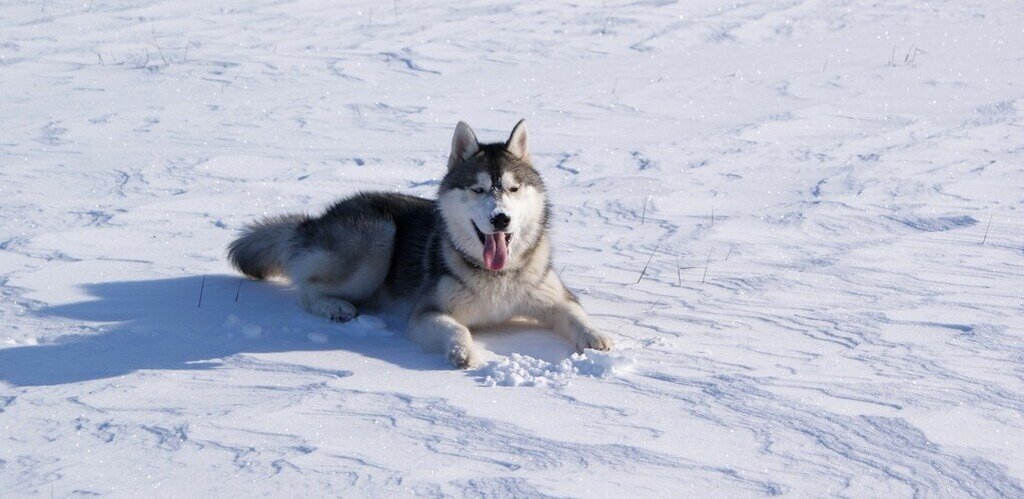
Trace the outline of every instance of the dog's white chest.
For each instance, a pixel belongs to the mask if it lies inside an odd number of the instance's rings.
[[[521,280],[485,277],[461,284],[447,278],[437,291],[443,295],[439,297],[453,317],[467,326],[489,325],[508,321],[514,317],[523,314],[524,310],[532,308],[537,301],[532,292]]]

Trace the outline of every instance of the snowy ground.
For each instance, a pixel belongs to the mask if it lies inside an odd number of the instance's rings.
[[[849,2],[806,0],[747,3],[661,0],[568,3],[465,0],[441,7],[421,2],[247,1],[218,6],[196,1],[13,1],[0,4],[0,493],[5,496],[508,495],[595,496],[1024,496],[1024,10],[1015,2]],[[577,357],[555,336],[521,326],[480,334],[489,365],[462,373],[403,339],[392,318],[367,316],[337,326],[305,314],[286,285],[243,281],[225,264],[224,247],[243,223],[263,214],[320,209],[337,197],[368,188],[433,196],[455,122],[466,119],[483,139],[502,140],[519,117],[529,119],[535,156],[554,196],[557,268],[619,347],[611,356]]]

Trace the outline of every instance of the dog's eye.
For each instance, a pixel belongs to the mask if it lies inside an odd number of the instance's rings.
[[[517,192],[519,189],[519,187],[517,186],[513,187],[512,187],[508,190],[511,192]]]
[[[477,187],[478,188],[472,188],[471,191],[478,194],[481,194],[485,192],[485,189]]]

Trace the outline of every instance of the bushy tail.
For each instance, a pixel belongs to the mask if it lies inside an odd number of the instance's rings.
[[[308,218],[304,215],[285,215],[268,217],[243,228],[241,236],[228,246],[228,257],[232,264],[245,275],[257,279],[262,279],[283,274],[284,266],[294,246],[294,240],[298,226]]]

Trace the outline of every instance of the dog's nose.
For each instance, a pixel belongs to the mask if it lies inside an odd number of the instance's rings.
[[[510,217],[503,213],[498,213],[491,218],[491,223],[496,231],[504,231],[508,226],[510,222]]]

